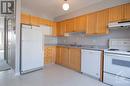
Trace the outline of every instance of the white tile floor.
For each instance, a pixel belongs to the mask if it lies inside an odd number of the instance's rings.
[[[71,70],[58,65],[49,65],[45,67],[43,68],[45,69],[41,70],[27,74],[17,77],[15,76],[14,75],[13,71],[0,72],[0,86],[108,86],[102,83],[97,80],[90,78],[89,77],[76,72]]]

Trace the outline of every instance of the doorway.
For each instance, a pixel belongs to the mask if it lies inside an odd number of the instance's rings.
[[[12,68],[15,68],[15,31],[14,26],[13,22],[14,24],[14,19],[12,18],[13,19],[5,17],[0,17],[0,71],[4,71],[9,70]]]

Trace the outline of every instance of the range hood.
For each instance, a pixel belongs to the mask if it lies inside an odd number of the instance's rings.
[[[109,29],[120,28],[120,29],[125,28],[123,29],[127,28],[125,29],[130,28],[130,21],[123,21],[121,22],[117,22],[109,23],[108,26]]]
[[[64,36],[70,36],[81,35],[85,35],[85,32],[70,32],[68,33],[64,33]]]

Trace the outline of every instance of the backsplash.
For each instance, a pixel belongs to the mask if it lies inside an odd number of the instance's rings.
[[[106,35],[100,35],[92,36],[88,36],[84,34],[80,35],[82,34],[78,34],[73,36],[74,35],[67,37],[58,37],[57,43],[60,44],[70,44],[85,45],[93,45],[104,46],[108,46],[108,40],[112,38],[128,38],[126,39],[130,38],[130,28],[128,29],[120,29],[110,30],[110,34]]]
[[[43,37],[44,39],[44,44],[48,44],[49,46],[49,44],[56,45],[58,41],[57,42],[57,37],[49,36],[45,36]]]

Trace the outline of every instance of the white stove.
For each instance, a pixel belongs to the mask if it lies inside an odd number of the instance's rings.
[[[110,39],[109,42],[109,49],[105,50],[104,51],[104,77],[103,82],[110,85],[115,86],[130,86],[130,39]]]
[[[105,53],[110,53],[115,54],[126,55],[130,55],[130,51],[117,50],[113,50],[109,49],[111,50],[107,49],[109,50],[104,50]]]
[[[109,42],[109,49],[103,51],[106,53],[113,53],[117,54],[130,55],[130,39],[110,39]]]

